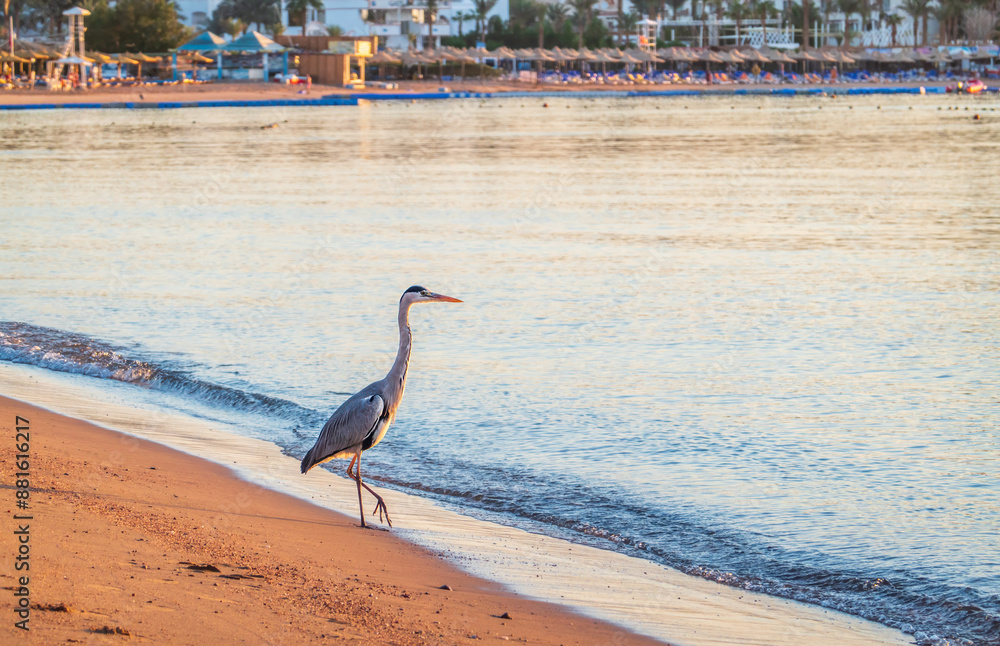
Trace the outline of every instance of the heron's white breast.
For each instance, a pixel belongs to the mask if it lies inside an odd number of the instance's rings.
[[[374,448],[382,440],[388,429],[391,424],[392,420],[387,418],[385,421],[380,424],[376,431],[375,437],[373,442],[369,449]]]

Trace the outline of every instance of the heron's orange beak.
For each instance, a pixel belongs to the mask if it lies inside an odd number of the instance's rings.
[[[460,303],[464,302],[459,299],[444,295],[440,294],[433,294],[433,301],[447,302]]]

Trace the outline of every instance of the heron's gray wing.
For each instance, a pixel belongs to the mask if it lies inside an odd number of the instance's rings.
[[[330,458],[340,452],[362,443],[366,437],[374,431],[385,409],[385,403],[374,383],[347,400],[337,409],[323,427],[315,444],[305,456],[301,465],[301,472],[305,473],[314,466]]]

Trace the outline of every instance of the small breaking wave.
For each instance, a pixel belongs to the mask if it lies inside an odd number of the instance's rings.
[[[1000,646],[1000,615],[987,608],[996,605],[968,590],[960,590],[899,571],[877,573],[838,571],[811,564],[760,537],[737,530],[714,526],[680,511],[654,510],[636,505],[616,493],[576,482],[553,488],[550,482],[529,472],[513,474],[479,464],[451,464],[448,487],[428,484],[397,466],[369,460],[369,473],[377,473],[379,482],[454,503],[467,510],[479,510],[484,519],[509,524],[504,518],[517,517],[547,534],[657,562],[690,575],[748,591],[767,594],[836,610],[895,628],[912,635],[919,646]],[[428,456],[414,462],[429,467],[434,459]]]
[[[81,334],[19,322],[0,322],[0,360],[37,366],[50,370],[116,381],[193,398],[201,403],[216,407],[231,408],[243,412],[294,421],[319,419],[320,413],[287,400],[204,381],[179,368],[171,368],[130,356],[131,352],[127,349]]]

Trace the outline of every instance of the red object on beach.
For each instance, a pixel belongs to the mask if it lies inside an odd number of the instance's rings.
[[[971,94],[977,94],[981,92],[986,88],[985,83],[979,79],[975,79],[968,82],[965,87],[965,92]]]

